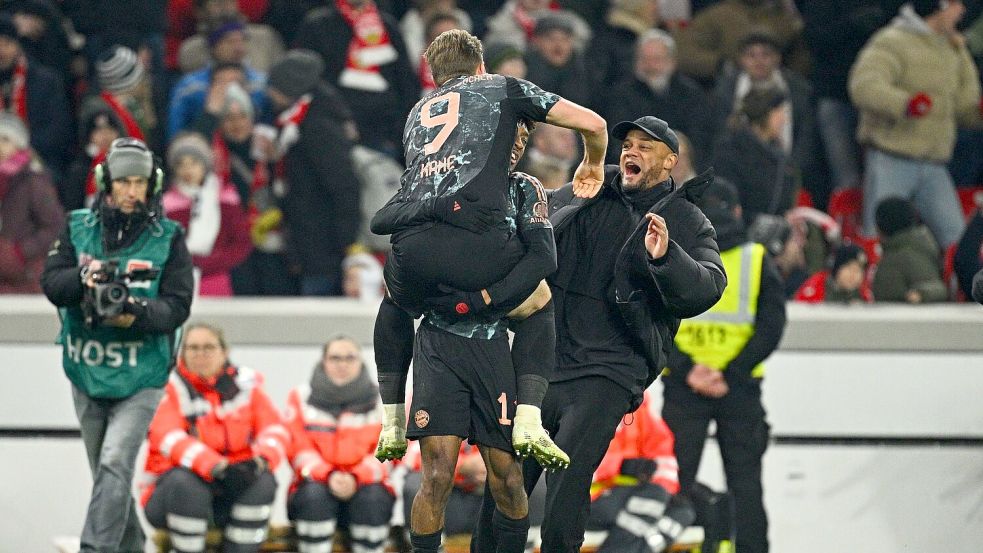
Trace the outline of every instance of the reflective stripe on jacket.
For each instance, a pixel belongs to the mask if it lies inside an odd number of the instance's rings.
[[[756,330],[754,326],[761,283],[761,272],[765,249],[762,245],[755,243],[747,243],[720,253],[728,278],[728,283],[720,300],[709,310],[693,318],[683,320],[675,339],[676,345],[697,363],[722,371],[742,350]],[[764,375],[764,365],[759,363],[751,372],[752,377],[761,379]]]

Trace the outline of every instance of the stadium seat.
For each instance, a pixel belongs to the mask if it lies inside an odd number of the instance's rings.
[[[837,190],[831,196],[827,210],[830,216],[840,225],[842,239],[859,237],[863,228],[862,214],[863,196],[860,188]]]

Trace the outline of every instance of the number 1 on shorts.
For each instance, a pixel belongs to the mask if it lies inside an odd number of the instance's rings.
[[[507,418],[507,397],[504,392],[498,397],[498,401],[501,406],[501,416],[498,421],[500,424],[508,426],[512,424],[512,420]]]

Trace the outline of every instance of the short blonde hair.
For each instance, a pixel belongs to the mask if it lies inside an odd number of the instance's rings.
[[[452,29],[439,34],[427,48],[424,55],[431,70],[435,84],[440,85],[455,77],[476,74],[477,69],[483,60],[483,50],[480,40],[468,32],[460,29]]]

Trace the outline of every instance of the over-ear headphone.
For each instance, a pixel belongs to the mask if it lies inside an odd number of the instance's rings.
[[[148,179],[150,186],[150,197],[156,196],[162,193],[164,181],[164,175],[159,158],[155,156],[143,141],[135,138],[125,137],[116,139],[111,144],[105,160],[96,165],[94,169],[94,180],[98,191],[103,192],[111,190],[112,176],[109,169],[108,162],[109,155],[115,150],[130,148],[150,154],[152,162],[151,169]]]

